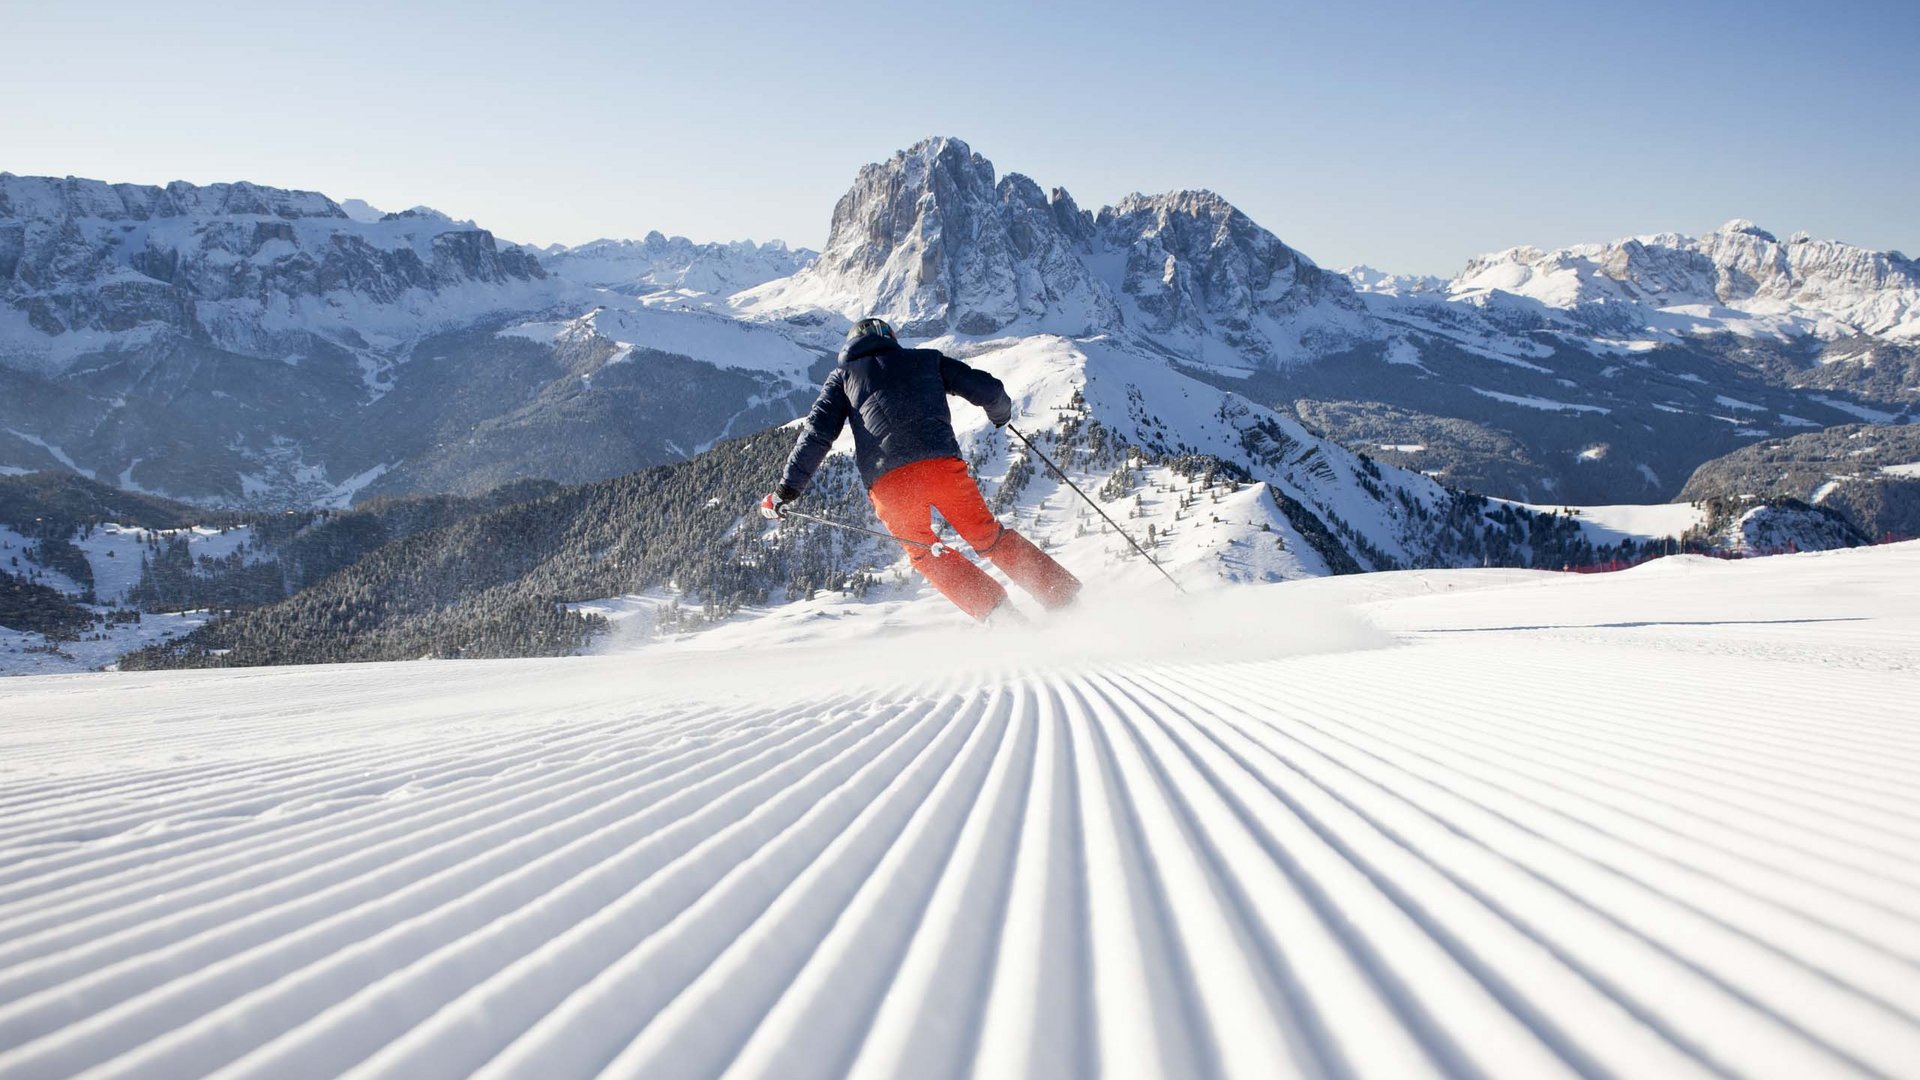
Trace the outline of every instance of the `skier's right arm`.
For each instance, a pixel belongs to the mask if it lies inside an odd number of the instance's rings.
[[[844,368],[836,368],[827,378],[817,399],[806,417],[799,436],[788,460],[780,486],[785,491],[791,491],[796,499],[805,490],[818,467],[842,431],[851,408],[842,384]]]

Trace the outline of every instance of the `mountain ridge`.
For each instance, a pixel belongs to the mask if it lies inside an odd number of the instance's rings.
[[[1523,249],[1478,260],[1452,280],[1327,272],[1205,189],[1133,196],[1095,212],[1081,210],[1068,193],[1012,172],[997,177],[992,164],[959,139],[934,138],[864,167],[836,207],[830,240],[812,266],[727,299],[728,313],[793,329],[824,349],[851,319],[873,312],[894,319],[908,334],[963,341],[1039,335],[1113,339],[1296,417],[1348,444],[1378,447],[1386,460],[1432,473],[1456,485],[1538,502],[1610,503],[1667,500],[1698,463],[1786,429],[1909,416],[1920,403],[1920,350],[1897,338],[1857,335],[1835,317],[1685,306],[1662,311],[1616,291],[1602,297],[1525,288],[1552,275],[1525,267],[1575,258]],[[1619,274],[1676,261],[1643,243],[1632,246]],[[1516,267],[1514,282],[1488,281],[1495,265]],[[1722,247],[1770,243],[1757,229]],[[1852,304],[1861,311],[1904,302],[1896,296]],[[1838,265],[1893,258],[1842,253]],[[1736,272],[1758,256],[1725,259]]]
[[[330,348],[377,358],[382,331],[422,331],[535,304],[523,288],[547,277],[536,259],[498,243],[487,229],[414,210],[361,223],[322,194],[241,183],[200,186],[177,181],[164,187],[0,174],[0,300],[26,325],[0,326],[0,338],[12,364],[34,359],[56,369],[96,351],[116,351],[115,335],[127,335],[145,345],[166,338],[257,355],[287,356]]]
[[[1545,251],[1528,245],[1476,257],[1447,284],[1451,299],[1470,299],[1495,290],[1544,300],[1552,307],[1577,310],[1625,303],[1660,308],[1701,306],[1729,309],[1716,317],[1749,333],[1800,333],[1828,339],[1864,335],[1902,342],[1920,340],[1920,265],[1897,251],[1880,252],[1837,241],[1816,240],[1803,231],[1783,242],[1748,219],[1734,219],[1699,237],[1667,232]],[[1621,321],[1595,318],[1603,326]]]
[[[1328,274],[1214,193],[1200,188],[1126,197],[1113,206],[1085,212],[1061,187],[1047,192],[1022,173],[996,174],[992,164],[959,139],[943,137],[923,141],[883,162],[864,166],[834,210],[829,239],[817,260],[791,277],[749,290],[733,301],[738,311],[772,319],[810,308],[830,310],[847,319],[869,314],[887,317],[912,336],[1054,333],[1072,337],[1117,332],[1189,362],[1244,367],[1281,362],[1284,344],[1307,331],[1363,337],[1360,307],[1342,278]],[[1352,315],[1344,327],[1336,316],[1304,329],[1289,324],[1320,304]]]
[[[674,459],[802,408],[849,319],[876,311],[951,346],[1036,335],[1105,340],[1259,401],[1336,438],[1455,485],[1536,502],[1604,503],[1666,499],[1699,463],[1784,431],[1911,417],[1920,405],[1920,346],[1860,333],[1841,314],[1904,326],[1906,260],[1796,237],[1784,245],[1743,223],[1716,244],[1726,269],[1681,239],[1483,256],[1441,290],[1424,280],[1325,270],[1205,188],[1130,197],[1094,211],[1018,172],[1000,173],[962,140],[939,137],[862,168],[834,211],[830,241],[816,258],[775,243],[700,244],[660,235],[540,252],[426,209],[384,215],[356,202],[357,219],[322,195],[237,185],[208,189],[46,180],[0,209],[0,469],[61,468],[211,505],[308,506],[383,494],[444,490],[469,475],[480,488],[528,476],[575,482]],[[1788,276],[1755,277],[1784,258]],[[1803,293],[1827,308],[1792,308]],[[1886,295],[1852,295],[1882,280]]]
[[[804,248],[792,248],[779,239],[757,244],[751,240],[699,243],[682,236],[667,237],[656,229],[640,240],[603,238],[578,245],[552,245],[534,250],[550,273],[589,287],[639,295],[664,292],[693,295],[734,293],[776,278],[788,276],[810,263],[817,253]]]

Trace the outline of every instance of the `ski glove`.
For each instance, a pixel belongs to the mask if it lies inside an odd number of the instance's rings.
[[[799,498],[800,493],[791,487],[782,486],[764,497],[759,506],[762,517],[772,520],[784,518],[787,506]]]

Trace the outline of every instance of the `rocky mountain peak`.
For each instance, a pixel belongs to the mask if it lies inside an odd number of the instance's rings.
[[[1091,235],[1091,221],[1060,191],[1049,197],[1032,179],[1016,174],[997,179],[993,165],[960,140],[944,137],[925,140],[883,162],[865,165],[834,209],[828,242],[814,263],[788,281],[776,282],[746,297],[747,304],[778,309],[825,308],[849,318],[878,313],[916,338],[951,333],[987,335],[1015,328],[1082,334],[1111,323],[1115,314],[1077,251]]]
[[[1280,327],[1317,307],[1328,307],[1350,331],[1365,319],[1346,279],[1326,274],[1213,192],[1201,190],[1129,196],[1117,205],[1088,214],[1060,187],[1049,191],[1021,173],[997,177],[993,165],[959,139],[935,137],[862,169],[835,209],[829,241],[815,264],[788,281],[775,282],[739,297],[742,307],[774,312],[825,308],[848,318],[878,313],[914,337],[1049,332],[1067,335],[1134,334],[1188,359],[1240,369],[1282,362],[1299,342],[1294,330]]]
[[[1183,189],[1165,193],[1152,195],[1135,192],[1125,197],[1117,204],[1102,210],[1101,217],[1129,215],[1145,211],[1169,218],[1176,216],[1217,219],[1238,213],[1236,209],[1222,197],[1207,189]]]
[[[1121,289],[1141,316],[1141,328],[1164,343],[1218,341],[1248,361],[1239,366],[1266,366],[1298,354],[1299,330],[1322,329],[1293,325],[1315,313],[1328,316],[1327,325],[1341,324],[1343,334],[1353,334],[1364,321],[1350,283],[1342,276],[1324,272],[1214,192],[1196,189],[1149,196],[1135,193],[1097,214],[1099,237],[1108,250],[1126,253]]]
[[[1091,213],[1081,210],[1069,193],[1063,188],[1055,187],[1049,192],[1048,201],[1057,226],[1077,243],[1090,245],[1096,234],[1095,216]]]
[[[379,220],[386,221],[416,221],[433,223],[458,224],[477,229],[477,225],[471,221],[457,222],[452,216],[434,208],[422,205],[418,205],[405,210],[383,215]]]
[[[1734,218],[1725,223],[1715,232],[1726,235],[1745,235],[1754,237],[1770,243],[1777,243],[1776,237],[1766,230],[1761,228],[1751,220],[1742,218]]]
[[[354,220],[363,223],[377,222],[386,216],[386,212],[373,206],[365,200],[356,198],[341,200],[339,204],[345,214]]]

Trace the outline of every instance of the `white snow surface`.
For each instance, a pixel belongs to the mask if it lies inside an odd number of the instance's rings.
[[[1911,1077],[1920,1047],[1920,543],[1734,563],[1682,557],[1592,578],[1510,570],[1406,572],[1218,590],[1180,606],[1134,595],[1024,636],[905,629],[864,608],[783,646],[766,623],[734,646],[541,661],[457,662],[26,678],[0,688],[0,1076],[580,1076]]]
[[[1482,389],[1477,387],[1468,387],[1476,394],[1509,404],[1546,411],[1590,412],[1604,414],[1612,411],[1605,407],[1568,403],[1532,396],[1510,394]]]
[[[100,670],[115,664],[124,654],[177,637],[182,637],[208,622],[214,616],[206,609],[180,612],[144,614],[138,623],[116,625],[99,640],[89,635],[80,640],[50,642],[40,634],[0,627],[0,675],[15,676],[55,675]]]
[[[1849,402],[1826,395],[1815,394],[1809,395],[1812,400],[1850,414],[1868,423],[1887,424],[1897,423],[1902,419],[1899,415]]]
[[[1705,522],[1707,515],[1704,507],[1693,503],[1633,504],[1569,507],[1563,505],[1533,504],[1497,499],[1542,514],[1574,512],[1586,536],[1596,544],[1613,544],[1625,539],[1643,540],[1676,538]]]

